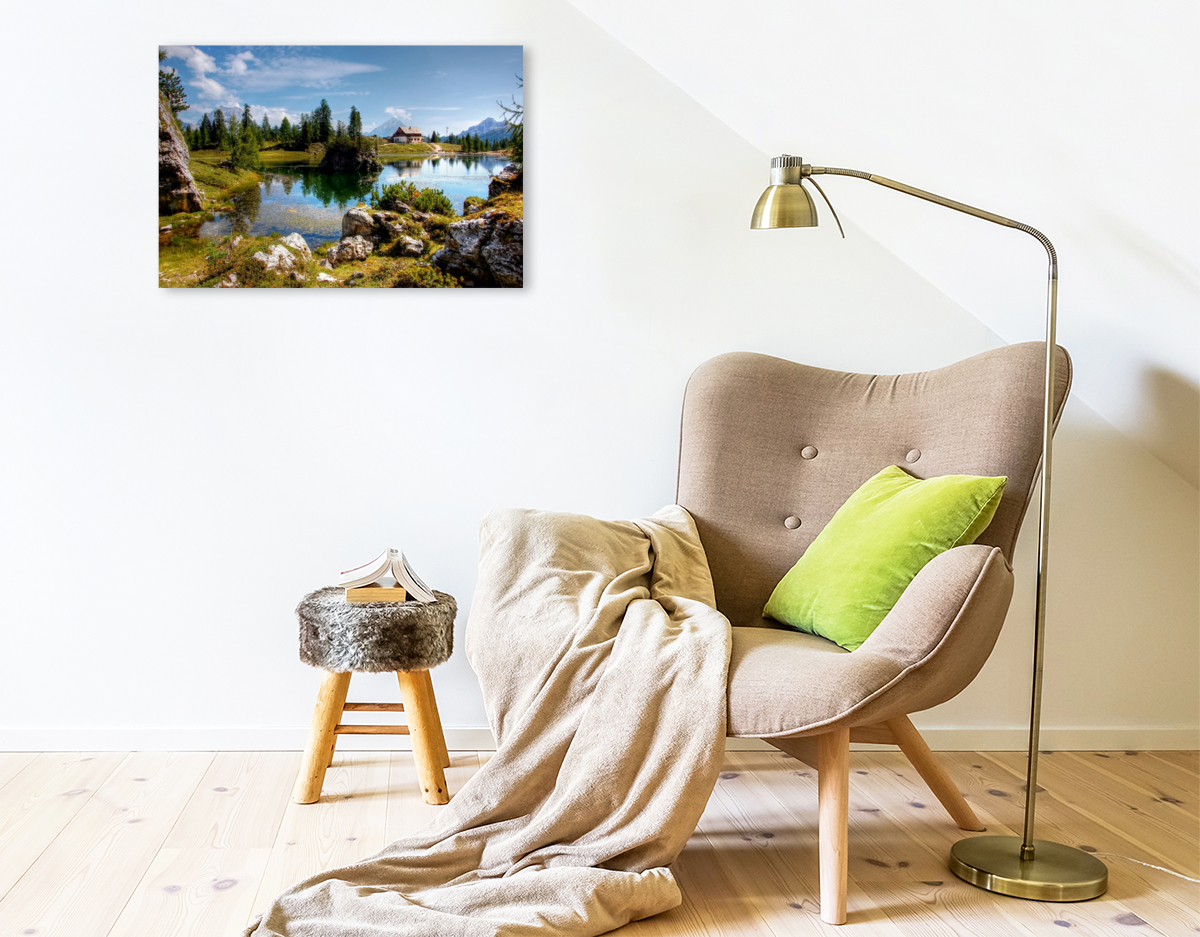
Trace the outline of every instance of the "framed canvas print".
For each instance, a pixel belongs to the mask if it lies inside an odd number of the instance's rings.
[[[166,288],[518,288],[523,286],[524,91],[522,46],[229,46],[160,45],[159,53],[159,286]]]

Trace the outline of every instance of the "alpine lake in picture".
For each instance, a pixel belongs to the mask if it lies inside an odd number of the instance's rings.
[[[489,180],[509,163],[504,156],[483,155],[479,156],[442,156],[417,160],[400,158],[386,163],[378,176],[366,176],[355,173],[322,173],[307,159],[293,165],[275,164],[271,171],[262,173],[262,181],[232,194],[232,210],[213,213],[213,220],[202,223],[198,236],[215,241],[232,234],[259,236],[299,233],[312,249],[341,239],[343,217],[348,209],[366,202],[374,188],[403,180],[424,188],[439,189],[449,198],[456,212],[462,215],[465,198],[474,197],[487,201]]]

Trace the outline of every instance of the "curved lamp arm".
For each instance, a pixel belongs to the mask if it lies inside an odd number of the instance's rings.
[[[1036,238],[1046,251],[1049,260],[1046,323],[1046,353],[1042,444],[1042,478],[1039,521],[1038,564],[1035,616],[1034,654],[1026,803],[1021,860],[1034,859],[1034,826],[1040,732],[1042,679],[1044,659],[1052,452],[1058,272],[1056,252],[1050,240],[1037,229],[1017,221],[878,175],[857,170],[808,165],[798,157],[784,156],[772,162],[772,185],[759,201],[752,227],[777,226],[769,204],[772,190],[785,190],[794,185],[802,188],[803,178],[809,178],[836,217],[836,212],[812,175],[827,174],[856,177],[1000,225],[1020,230]],[[810,210],[806,218],[803,203],[796,202],[800,209],[799,218],[783,219],[779,225],[811,226],[816,223],[815,209],[806,193],[802,197]]]

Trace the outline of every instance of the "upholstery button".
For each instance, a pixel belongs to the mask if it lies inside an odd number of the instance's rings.
[[[784,521],[784,526],[789,529],[792,530],[799,528],[802,523],[800,518],[794,515],[787,517]]]
[[[812,446],[805,446],[801,452],[801,456],[803,459],[810,460],[814,459],[818,454],[818,450]]]
[[[922,452],[918,449],[914,448],[907,453],[905,457],[907,462],[913,463],[920,459]]]

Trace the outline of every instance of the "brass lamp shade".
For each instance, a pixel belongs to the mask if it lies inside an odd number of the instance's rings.
[[[818,221],[814,202],[806,188],[798,180],[796,183],[771,185],[763,191],[754,209],[751,221],[751,229],[761,229],[816,226]]]

